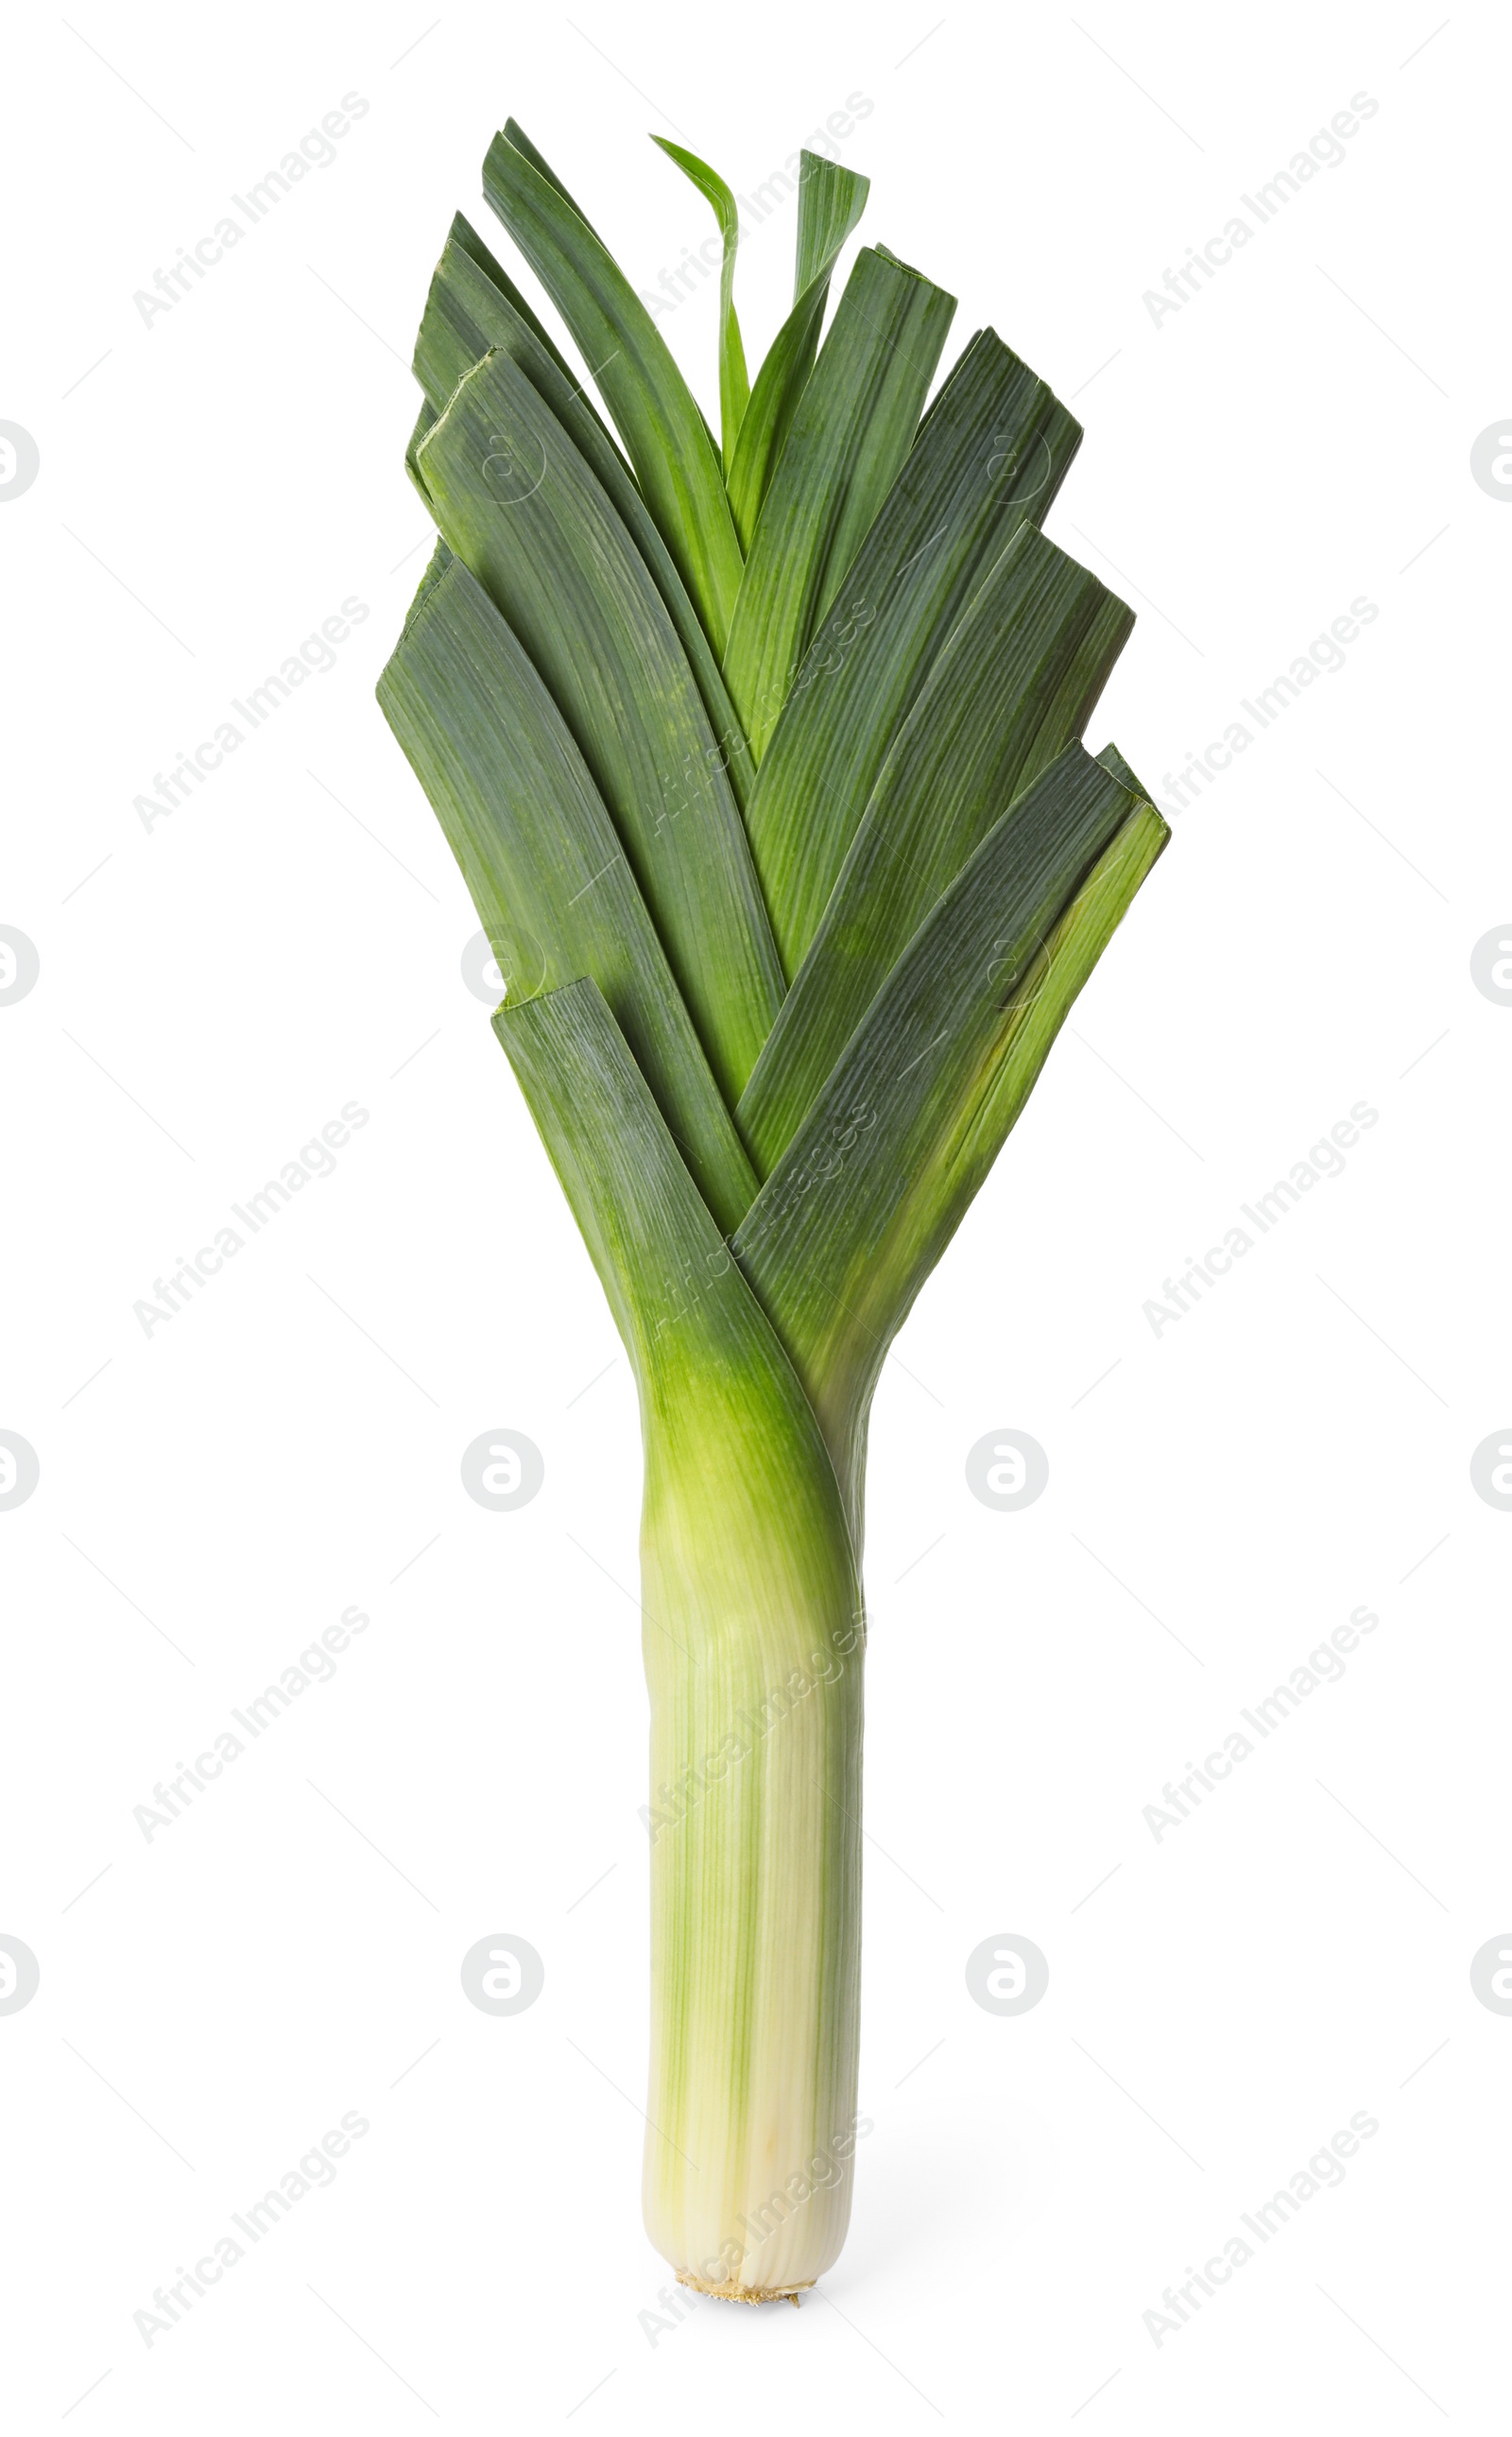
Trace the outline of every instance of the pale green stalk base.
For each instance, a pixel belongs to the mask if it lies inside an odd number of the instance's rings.
[[[733,1482],[693,1423],[671,1465],[652,1446],[642,1545],[647,1672],[652,1699],[652,2034],[643,2206],[649,2234],[684,2283],[728,2299],[788,2298],[824,2273],[840,2253],[849,2218],[858,2063],[860,1911],[861,1634],[830,1536],[807,1530],[815,1505],[834,1504],[832,1483],[815,1499],[795,1483],[764,1512],[749,1480]]]

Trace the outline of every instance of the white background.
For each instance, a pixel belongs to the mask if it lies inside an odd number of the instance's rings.
[[[1512,912],[1501,707],[1509,505],[1471,481],[1470,446],[1510,405],[1504,339],[1503,27],[1488,9],[1322,8],[744,11],[357,7],[101,8],[13,28],[7,88],[9,342],[0,412],[36,436],[41,475],[1,508],[9,830],[0,916],[37,942],[41,980],[1,1016],[9,1234],[1,1422],[39,1450],[38,1491],[7,1514],[1,1927],[40,1956],[40,1993],[3,2019],[9,2424],[72,2430],[807,2428],[847,2411],[885,2428],[1487,2428],[1503,2405],[1509,2020],[1474,1998],[1469,1957],[1508,1927],[1506,1517],[1471,1490],[1470,1451],[1508,1421],[1504,1116],[1511,1014],[1472,987],[1470,949]],[[634,1604],[639,1458],[632,1386],[600,1292],[460,956],[478,924],[437,828],[372,700],[426,548],[401,456],[417,404],[408,350],[452,209],[495,236],[477,176],[491,132],[513,111],[646,288],[709,222],[644,130],[680,134],[749,192],[855,94],[873,106],[841,151],[874,180],[864,231],[959,292],[953,345],[989,319],[1086,419],[1088,436],[1048,528],[1140,612],[1088,742],[1114,737],[1156,791],[1361,595],[1380,616],[1191,809],[1063,1036],[1028,1113],[886,1369],[872,1430],[863,2105],[849,2245],[800,2312],[699,2306],[668,2328],[638,2205],[646,2029],[645,1706]],[[353,1603],[370,1630],[182,1819],[146,1843],[131,1812]],[[132,2316],[349,2110],[372,2129],[319,2190],[149,2349]],[[1185,1825],[1156,1842],[1141,1811],[1361,1604],[1379,1629]],[[1141,1306],[1362,1098],[1380,1122],[1196,1309],[1156,1338]],[[185,1310],[146,1338],[131,1306],[352,1099],[371,1121]],[[174,815],[146,829],[132,802],[350,596],[370,611],[338,653]],[[1347,2172],[1158,2346],[1143,2318],[1359,2110],[1380,2123]],[[188,297],[146,327],[131,298],[352,91],[369,114]],[[1379,111],[1195,300],[1156,324],[1141,298],[1361,92]],[[546,1959],[540,2002],[495,2021],[462,1997],[461,1955],[492,1931],[527,1937]],[[507,1425],[545,1451],[541,1496],[500,1517],[462,1494],[461,1449]],[[1005,1426],[1043,1441],[1051,1485],[1020,1515],[971,1499],[965,1450]],[[1050,1993],[1017,2020],[972,2004],[964,1959],[1001,1931],[1045,1949]],[[785,307],[794,229],[784,207],[741,250],[739,294],[754,359]],[[712,409],[713,284],[661,324]]]

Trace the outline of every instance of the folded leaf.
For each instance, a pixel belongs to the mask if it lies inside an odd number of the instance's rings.
[[[602,991],[709,1207],[722,1227],[734,1226],[755,1192],[755,1181],[607,813],[561,715],[520,644],[463,565],[442,545],[418,591],[400,642],[378,682],[379,704],[440,819],[514,1000],[588,975]]]
[[[1154,798],[1136,775],[1115,744],[1110,743],[1099,750],[1095,758],[1101,765],[1122,783],[1126,789],[1142,802],[1154,808]]]
[[[604,491],[529,379],[506,353],[492,352],[463,378],[419,450],[418,463],[440,531],[507,619],[557,703],[608,808],[720,1085],[732,1105],[745,1083],[782,996],[782,976],[739,814],[694,680],[660,597]]]
[[[756,524],[723,659],[724,675],[757,762],[815,629],[834,599],[913,441],[923,406],[954,310],[955,299],[875,249],[860,253],[804,394]]]
[[[493,289],[512,309],[512,318],[524,323],[565,379],[576,390],[581,384],[564,354],[530,303],[465,217],[460,212],[454,215],[447,242],[465,254]],[[426,328],[423,321],[421,338],[417,342],[414,369],[424,387],[426,380],[419,359]],[[443,395],[432,401],[438,412],[444,402]]]
[[[827,280],[840,252],[862,214],[870,189],[869,178],[843,167],[829,156],[801,151],[793,295],[795,308],[819,282]]]
[[[423,402],[407,446],[405,461],[406,470],[423,499],[426,500],[425,488],[418,472],[418,450],[421,443],[436,419],[435,414],[427,402]]]
[[[726,462],[727,488],[742,550],[749,550],[760,509],[815,359],[833,265],[863,212],[870,181],[820,155],[801,152],[794,306],[760,368],[741,428],[733,464]]]
[[[847,1493],[859,1492],[857,1427],[879,1363],[935,1255],[924,1253],[947,1219],[953,1230],[980,1179],[961,1145],[1022,1018],[1014,1012],[1019,995],[1043,988],[1044,950],[1090,871],[1139,808],[1117,779],[1072,745],[988,833],[908,946],[733,1238],[733,1248],[789,1351],[819,1415]]]
[[[555,191],[557,195],[594,235],[598,234],[585,213],[556,172],[518,125],[511,118],[504,131],[510,141],[525,159]]]
[[[985,1178],[1027,1098],[1073,1001],[1091,973],[1138,889],[1169,841],[1170,828],[1153,805],[1139,800],[1046,938],[1043,949],[1016,992],[988,1081],[939,1172],[940,1185],[932,1200],[921,1195],[913,1261],[919,1284],[934,1265]]]
[[[438,537],[405,615],[402,636],[407,634],[447,569],[455,564],[454,557],[444,541]]]
[[[755,780],[754,766],[707,635],[631,471],[582,387],[460,214],[432,281],[415,351],[415,371],[429,402],[426,424],[442,412],[457,385],[492,346],[510,355],[536,388],[601,483],[652,576],[687,657],[716,737],[723,748],[731,784],[742,812]]]
[[[1019,526],[982,582],[933,667],[884,763],[817,931],[738,1110],[738,1122],[761,1173],[767,1173],[795,1133],[853,1032],[913,933],[983,836],[1018,796],[1081,732],[1133,622],[1132,614],[1093,577],[1028,524]]]
[[[722,657],[742,571],[741,556],[718,460],[706,425],[649,311],[593,231],[541,167],[512,119],[491,144],[483,170],[485,195],[563,315],[620,433],[649,507],[704,624],[714,650]]]
[[[1041,522],[1081,439],[1081,427],[1043,383],[989,330],[976,334],[931,404],[905,463],[797,674],[765,751],[747,810],[748,830],[780,952],[791,974],[807,953],[889,747],[943,644],[984,571],[1020,521]]]

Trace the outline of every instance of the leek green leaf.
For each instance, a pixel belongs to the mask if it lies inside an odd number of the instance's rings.
[[[415,349],[414,365],[430,408],[416,437],[442,412],[458,384],[492,346],[511,356],[537,389],[606,492],[661,595],[694,675],[716,737],[723,748],[733,792],[743,812],[755,777],[754,764],[704,626],[630,469],[582,389],[511,287],[478,239],[459,214],[432,282]]]
[[[747,811],[748,829],[779,949],[791,975],[807,953],[887,752],[945,640],[986,569],[1020,521],[1041,522],[1080,441],[1081,428],[1050,390],[990,331],[978,332],[954,366],[924,418],[917,439],[798,672],[764,754]]]
[[[1020,989],[1089,870],[1137,808],[1122,783],[1073,744],[992,828],[907,946],[734,1236],[733,1247],[791,1357],[823,1425],[841,1477],[859,1513],[857,1425],[878,1363],[929,1269],[915,1260],[919,1232],[928,1239],[955,1161],[955,1133],[991,1078]]]
[[[954,298],[873,248],[860,254],[800,403],[758,517],[723,658],[725,678],[758,763],[797,667],[909,452],[954,309]]]
[[[554,190],[556,194],[594,236],[598,235],[587,216],[557,173],[514,120],[510,118],[503,131],[513,146]]]
[[[834,263],[862,215],[870,181],[818,154],[801,152],[794,306],[758,371],[732,464],[726,463],[727,487],[741,548],[749,550],[759,512],[814,361]]]
[[[848,1449],[853,1494],[859,1500],[866,1411],[887,1345],[946,1249],[988,1175],[1039,1077],[1055,1038],[1171,833],[1163,818],[1147,801],[1133,810],[1053,927],[1011,1001],[999,1042],[984,1066],[981,1090],[960,1103],[933,1155],[925,1159],[871,1268],[851,1277],[855,1290],[842,1330],[818,1350],[835,1409],[850,1417],[841,1444]]]
[[[870,180],[825,155],[805,150],[800,153],[799,192],[793,293],[794,307],[799,307],[819,283],[827,281],[843,244],[859,223],[870,190]]]
[[[423,402],[406,449],[406,470],[428,508],[429,503],[418,469],[418,448],[437,417],[427,402]]]
[[[521,141],[512,120],[491,145],[484,166],[485,194],[567,324],[617,427],[647,502],[703,620],[714,650],[722,657],[742,570],[741,554],[714,447],[701,412],[645,305],[592,230]]]
[[[732,1105],[743,1087],[782,997],[782,975],[739,810],[691,673],[659,595],[602,488],[532,385],[509,355],[493,351],[463,378],[420,448],[417,462],[441,532],[507,619],[558,704],[610,812],[721,1090]]]
[[[436,812],[514,999],[589,974],[604,995],[710,1209],[723,1227],[733,1226],[753,1197],[755,1181],[607,813],[560,713],[519,642],[462,564],[448,553],[426,570],[398,646],[379,680],[378,702]]]
[[[438,537],[406,614],[402,633],[406,634],[447,569],[455,563],[453,554],[444,541]]]
[[[739,237],[736,198],[724,181],[695,154],[661,136],[651,139],[674,161],[712,204],[722,240],[720,297],[719,359],[722,465],[727,481],[739,430],[749,401],[750,387],[741,336],[733,300],[733,285]]]
[[[746,1449],[733,1493],[765,1476],[773,1495],[828,1480],[827,1510],[813,1517],[818,1538],[827,1539],[844,1574],[850,1553],[830,1468],[792,1368],[691,1180],[639,1068],[596,983],[587,978],[497,1009],[493,1024],[513,1065],[600,1276],[644,1399],[664,1426],[680,1434],[688,1398],[703,1406],[710,1379]],[[854,1580],[842,1581],[847,1602],[854,1600]]]
[[[1122,783],[1130,793],[1154,809],[1154,799],[1150,792],[1137,777],[1116,745],[1111,743],[1100,749],[1095,757],[1101,765]]]
[[[531,379],[603,480],[601,468],[617,463],[624,482],[633,483],[633,475],[578,379],[517,291],[477,240],[458,214],[432,278],[413,353],[412,367],[433,414],[440,414],[461,379],[492,346],[511,354]]]
[[[1134,620],[1125,605],[1029,524],[1022,524],[1008,541],[940,654],[882,768],[819,926],[738,1111],[738,1123],[762,1174],[769,1170],[794,1134],[846,1043],[918,925],[980,841],[1023,789],[1081,732]]]
[[[511,310],[509,320],[523,322],[566,382],[578,391],[578,379],[562,350],[530,303],[465,217],[460,212],[454,215],[448,237],[448,247],[463,254]],[[420,360],[430,307],[429,298],[416,347],[414,367],[417,378],[430,391]],[[438,412],[444,402],[444,394],[431,399]]]
[[[1148,800],[1138,801],[1045,938],[1043,948],[1015,993],[986,1083],[947,1157],[931,1166],[933,1191],[919,1195],[911,1219],[913,1294],[934,1266],[987,1175],[1034,1086],[1060,1027],[1143,881],[1171,838],[1169,826]],[[1105,750],[1096,758],[1117,777],[1128,768],[1120,756]]]

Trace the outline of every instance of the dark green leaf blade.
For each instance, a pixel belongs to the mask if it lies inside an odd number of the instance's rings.
[[[492,346],[510,355],[542,395],[603,487],[652,575],[689,662],[716,736],[724,746],[731,785],[743,811],[755,780],[755,769],[712,647],[686,587],[627,465],[582,389],[460,214],[432,281],[415,349],[415,369],[433,416],[441,412],[460,381]]]
[[[734,1248],[791,1357],[819,1416],[848,1495],[859,1493],[860,1429],[877,1368],[942,1245],[943,1213],[957,1224],[972,1166],[962,1166],[962,1142],[1023,1021],[1018,1003],[1044,984],[1045,946],[1093,868],[1141,809],[1112,775],[1072,745],[992,830],[913,938],[733,1239]]]
[[[455,213],[448,235],[448,250],[454,248],[462,253],[511,310],[513,319],[523,322],[562,377],[575,390],[581,391],[576,375],[537,313],[463,214]],[[414,370],[423,386],[429,390],[420,360],[420,346],[418,341]],[[445,401],[444,394],[431,400],[438,413]]]
[[[870,190],[870,181],[865,175],[848,169],[830,157],[803,149],[800,154],[800,181],[793,293],[796,307],[818,283],[828,280],[839,254],[862,215]]]
[[[842,248],[860,221],[869,191],[869,180],[816,153],[801,152],[794,306],[758,371],[732,465],[726,466],[727,486],[741,548],[749,551],[759,513],[815,358],[833,267]]]
[[[436,419],[435,414],[427,402],[423,402],[406,449],[406,470],[422,498],[426,500],[425,488],[418,472],[418,451],[421,444]]]
[[[722,465],[727,480],[734,456],[737,439],[750,397],[749,378],[739,326],[733,301],[733,282],[739,238],[738,207],[734,194],[718,173],[692,152],[664,137],[653,135],[652,139],[681,168],[714,208],[722,241],[720,298],[719,358]]]
[[[724,676],[758,763],[798,665],[908,454],[954,309],[954,298],[873,248],[860,254],[797,412],[758,518],[724,654]]]
[[[1026,786],[1082,731],[1134,620],[1124,605],[1029,524],[1017,529],[949,638],[881,770],[807,957],[789,993],[737,1114],[760,1173],[769,1171],[797,1131],[845,1044],[912,935],[980,841]]]
[[[419,449],[418,465],[440,530],[508,621],[564,713],[615,824],[717,1078],[732,1107],[744,1085],[780,1002],[784,982],[740,817],[700,695],[662,602],[602,488],[530,381],[507,354],[492,352],[464,377]]]
[[[491,145],[483,173],[486,197],[561,311],[610,410],[652,515],[704,622],[714,650],[722,657],[743,566],[717,455],[701,412],[644,304],[588,225],[521,148],[513,120]]]
[[[947,637],[978,583],[1019,521],[1041,522],[1082,437],[1081,427],[1043,383],[989,330],[978,333],[953,366],[804,661],[768,745],[747,809],[748,829],[778,945],[791,975],[806,956],[889,748]]]
[[[981,1185],[1027,1100],[1066,1017],[1142,883],[1170,840],[1170,828],[1140,789],[1136,806],[1051,932],[1015,997],[986,1087],[960,1129],[951,1156],[941,1166],[938,1193],[912,1214],[913,1263],[919,1285],[934,1266]],[[1121,780],[1127,767],[1116,751],[1105,748],[1096,759]]]
[[[525,159],[554,190],[557,195],[594,236],[598,235],[587,216],[557,173],[515,121],[512,118],[506,122],[505,135]]]
[[[442,546],[423,579],[398,647],[378,681],[378,703],[435,811],[515,999],[589,974],[605,995],[701,1192],[721,1228],[734,1226],[754,1194],[755,1181],[606,812],[561,715],[518,641],[466,569]]]

